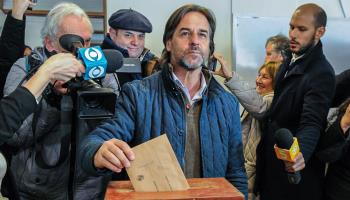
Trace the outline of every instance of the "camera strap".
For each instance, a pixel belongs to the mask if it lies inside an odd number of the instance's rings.
[[[60,148],[59,157],[55,163],[56,164],[48,164],[42,156],[42,152],[44,151],[42,143],[44,137],[52,133],[48,133],[40,137],[36,135],[36,128],[38,121],[39,115],[41,112],[42,103],[43,99],[39,102],[39,109],[34,113],[32,127],[34,136],[35,156],[35,160],[39,167],[46,169],[51,169],[56,167],[60,165],[64,162],[69,158],[70,143],[71,137],[71,122],[72,110],[73,106],[72,105],[72,101],[70,96],[64,96],[62,99],[62,105],[65,105],[65,109],[60,111],[61,115],[59,131],[59,134],[63,135],[60,141]]]

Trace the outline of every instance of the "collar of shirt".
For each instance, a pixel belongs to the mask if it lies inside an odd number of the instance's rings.
[[[299,56],[297,56],[297,55],[293,53],[292,56],[292,60],[291,58],[290,66],[292,64],[303,57],[304,57],[305,54],[303,54]]]
[[[289,72],[295,67],[291,65],[293,65],[293,63],[294,63],[298,60],[304,57],[305,53],[299,56],[296,56],[298,55],[294,53],[293,52],[292,57],[286,72],[285,73],[284,77],[286,77]]]
[[[176,73],[172,72],[172,76],[175,82],[181,89],[184,93],[185,94],[188,101],[191,105],[195,102],[203,98],[203,94],[207,86],[205,79],[205,78],[202,72],[201,71],[201,75],[200,82],[201,86],[200,88],[193,97],[191,100],[190,94],[188,89],[175,74]]]

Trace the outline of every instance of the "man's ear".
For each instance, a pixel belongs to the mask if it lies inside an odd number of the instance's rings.
[[[326,28],[323,26],[316,28],[315,37],[315,39],[320,40],[323,35],[325,34]]]
[[[109,29],[109,33],[115,35],[117,34],[117,30],[111,27]]]
[[[166,43],[166,48],[168,52],[170,52],[172,48],[172,45],[171,40],[168,40]]]
[[[55,41],[54,41],[48,37],[45,37],[44,42],[44,44],[46,48],[49,52],[55,51],[56,50],[56,46]]]
[[[109,29],[109,34],[112,40],[115,40],[116,36],[118,32],[117,30],[111,27]]]

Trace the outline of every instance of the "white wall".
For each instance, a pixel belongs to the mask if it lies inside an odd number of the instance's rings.
[[[280,16],[281,17],[290,16],[297,7],[303,4],[308,3],[315,3],[322,7],[326,12],[329,17],[344,17],[340,4],[343,3],[345,9],[349,14],[350,10],[350,0],[232,0],[232,11],[234,15],[241,16],[259,16],[272,17],[276,17]]]

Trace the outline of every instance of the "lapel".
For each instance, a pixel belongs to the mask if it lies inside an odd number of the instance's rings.
[[[281,81],[284,82],[290,78],[288,77],[292,77],[296,75],[300,75],[304,74],[307,69],[310,65],[310,61],[311,62],[316,59],[323,55],[322,46],[322,45],[321,41],[319,41],[314,48],[313,48],[309,51],[301,58],[297,60],[289,66],[290,65],[286,63],[291,63],[289,62],[292,60],[288,59],[288,62],[285,62],[284,65],[283,74],[281,74]],[[290,69],[286,75],[286,73],[288,68],[292,69],[291,70]]]

